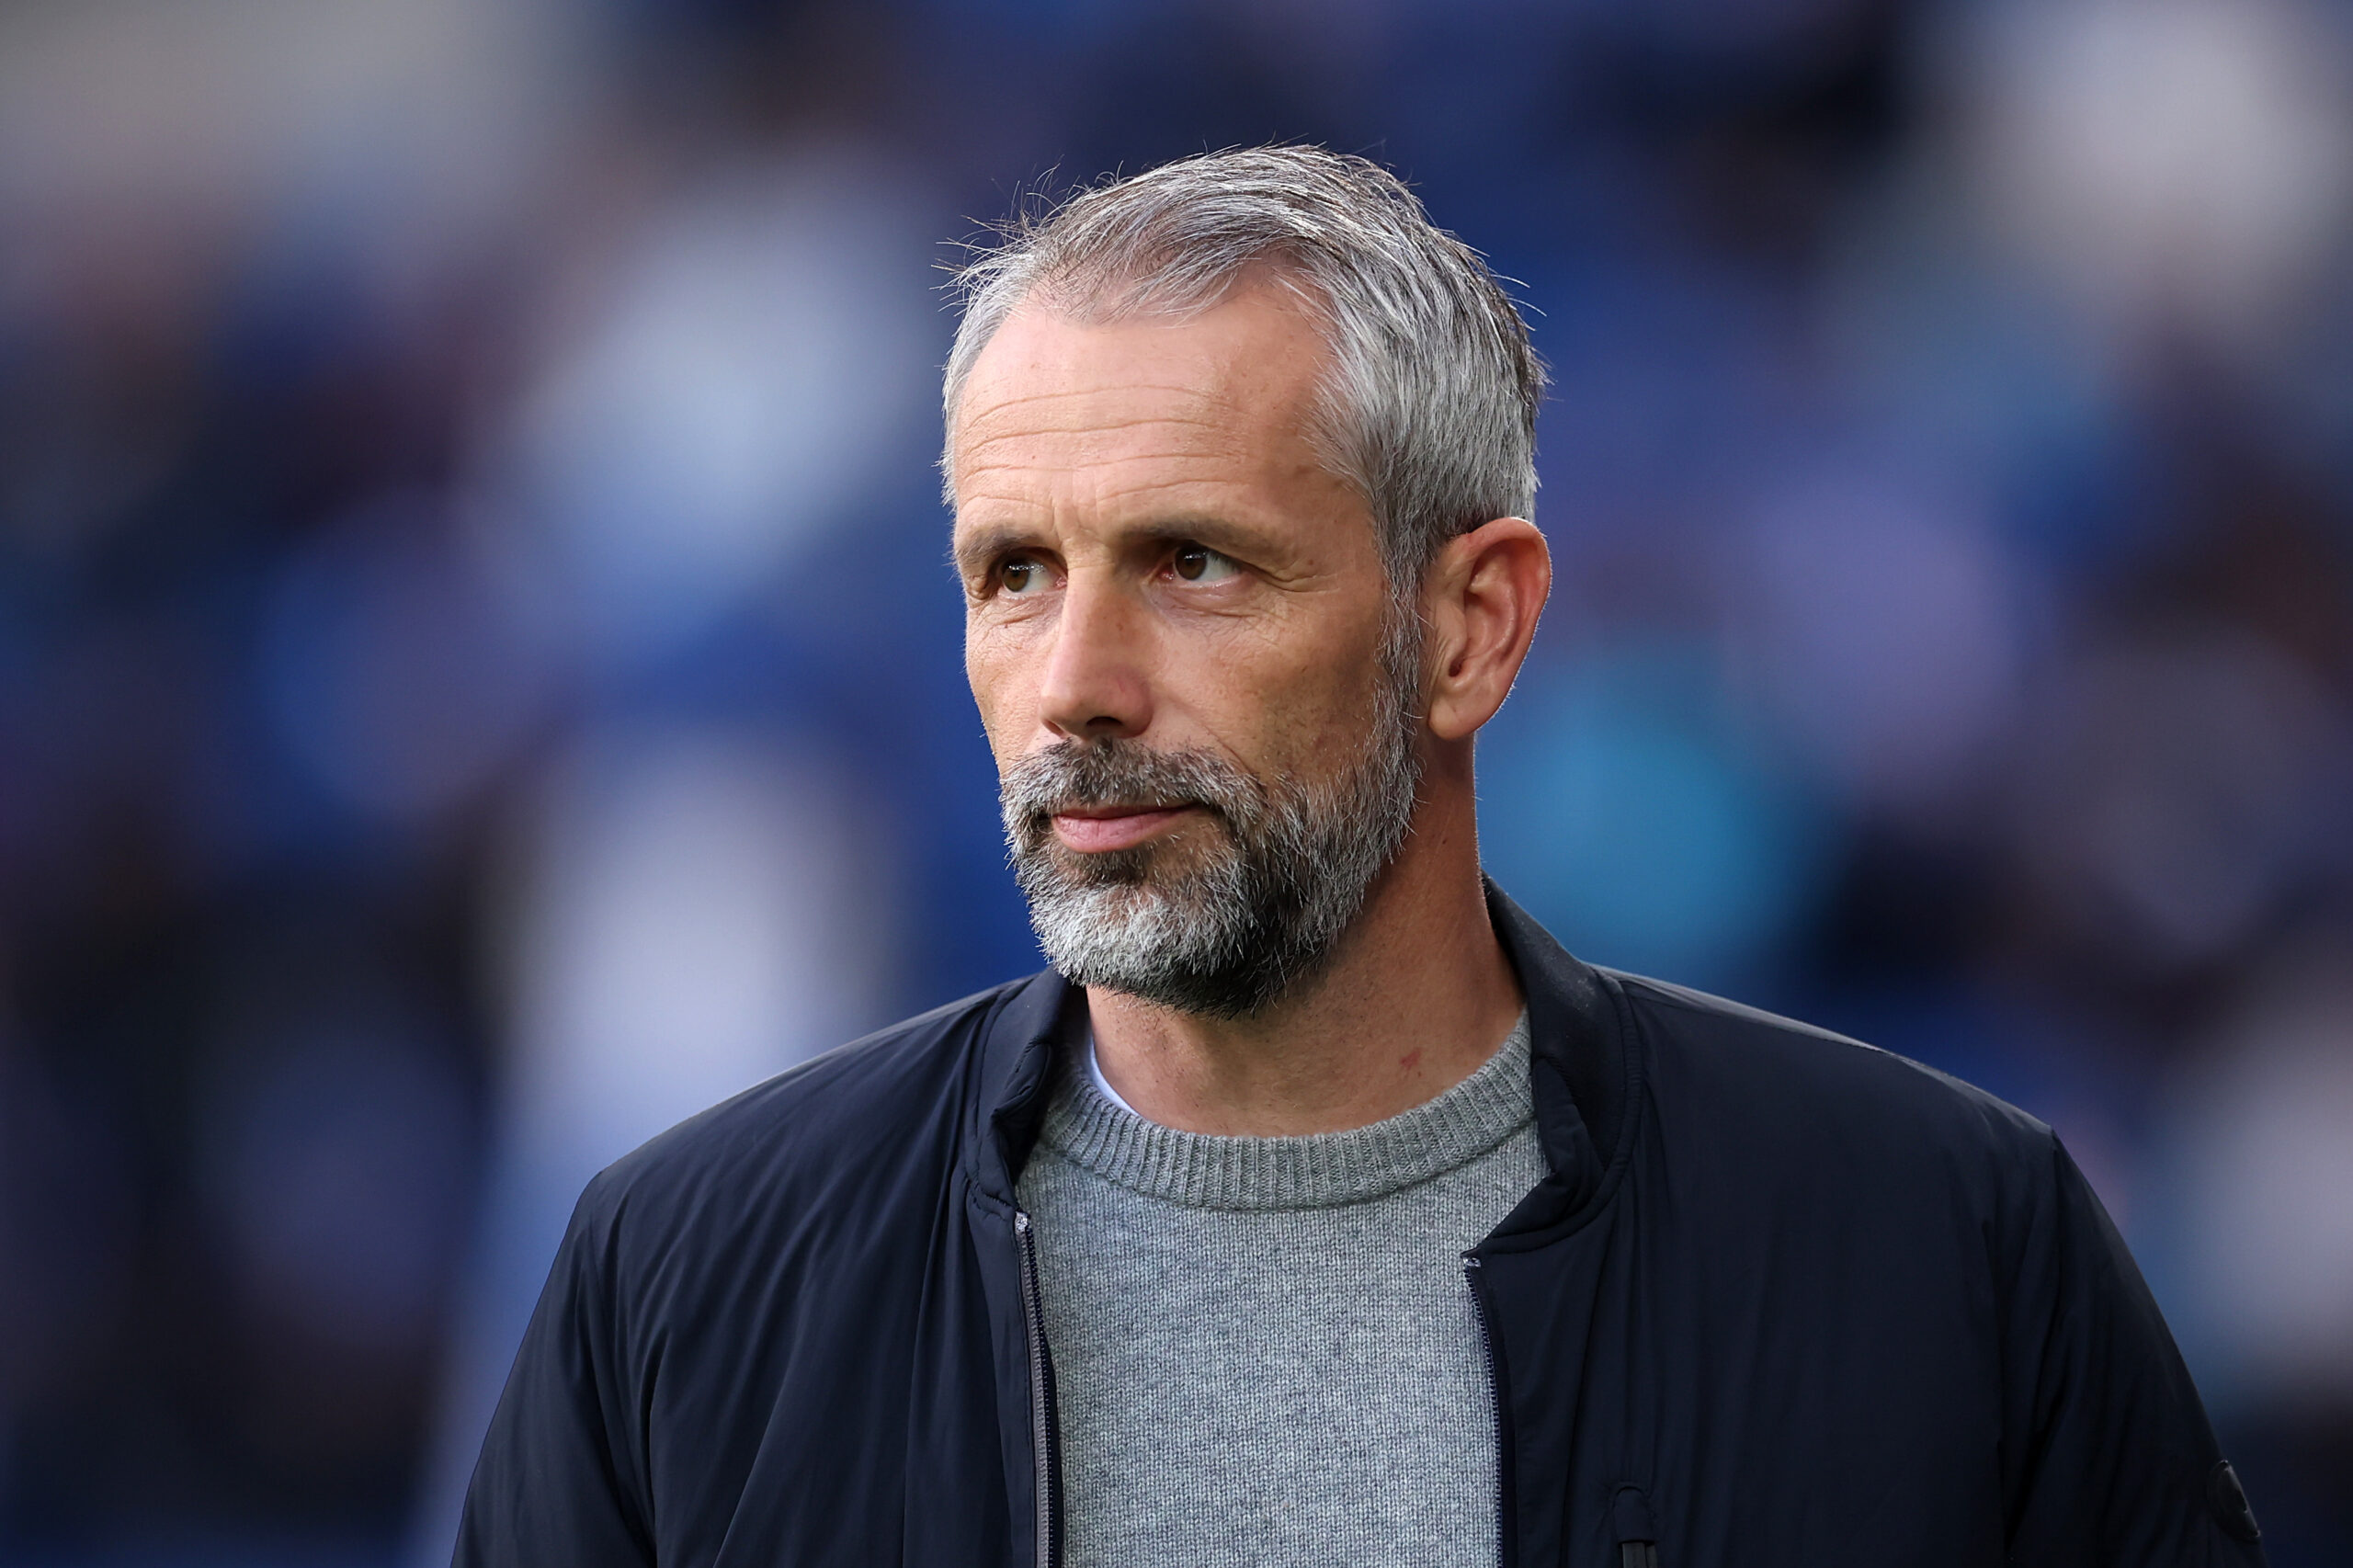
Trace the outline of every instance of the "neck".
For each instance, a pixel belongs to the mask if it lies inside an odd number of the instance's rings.
[[[1361,914],[1318,971],[1259,1015],[1232,1021],[1180,1013],[1120,994],[1090,987],[1088,997],[1098,1062],[1120,1096],[1149,1120],[1184,1131],[1224,1135],[1280,1136],[1342,1131],[1370,1124],[1430,1100],[1477,1069],[1507,1036],[1522,1005],[1519,985],[1489,920],[1479,869],[1468,756],[1444,759],[1429,770],[1412,834],[1396,861],[1377,879]]]

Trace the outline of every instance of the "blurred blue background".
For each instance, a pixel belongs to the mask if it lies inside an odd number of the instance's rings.
[[[817,1049],[1037,965],[1000,848],[933,478],[944,262],[1026,195],[1218,145],[1302,137],[1385,159],[1516,282],[1558,382],[1541,426],[1542,503],[1561,584],[1528,674],[1480,751],[1490,867],[1583,954],[1804,1015],[1974,1079],[2057,1125],[2135,1244],[2285,1567],[2353,1561],[2353,16],[2294,0],[17,0],[0,11],[0,1562],[417,1565],[443,1561],[471,1454],[572,1198],[589,1173],[665,1124]]]

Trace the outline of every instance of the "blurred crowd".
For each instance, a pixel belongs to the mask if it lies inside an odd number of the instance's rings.
[[[2353,14],[2297,0],[18,0],[0,11],[0,1564],[386,1564],[443,1562],[471,1455],[572,1199],[592,1171],[688,1111],[863,1030],[1038,965],[996,833],[993,771],[968,699],[935,470],[946,265],[1023,201],[1205,147],[1302,138],[1384,159],[1513,280],[1554,378],[1539,453],[1561,584],[1529,669],[1479,753],[1489,868],[1581,955],[1797,1013],[1976,1081],[2057,1126],[2123,1226],[2185,1348],[2282,1568],[2353,1560]]]

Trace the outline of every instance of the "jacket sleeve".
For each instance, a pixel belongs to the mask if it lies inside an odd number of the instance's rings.
[[[2154,1300],[2109,1218],[2070,1156],[2053,1136],[2017,1258],[2005,1335],[2005,1484],[2010,1562],[2037,1564],[2262,1565],[2264,1558],[2244,1495],[2220,1453],[2201,1403]]]
[[[454,1559],[455,1568],[650,1568],[655,1560],[630,1414],[636,1406],[619,1373],[617,1305],[606,1263],[610,1224],[596,1221],[597,1184],[592,1184],[573,1219],[499,1401],[467,1493]]]

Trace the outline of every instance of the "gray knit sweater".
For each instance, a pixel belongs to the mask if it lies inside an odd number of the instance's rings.
[[[1067,1064],[1017,1192],[1034,1224],[1045,1325],[1058,1388],[1066,1562],[1072,1568],[1232,1564],[1488,1564],[1497,1561],[1498,1485],[1491,1379],[1461,1259],[1543,1176],[1529,1088],[1526,1017],[1490,1062],[1434,1100],[1370,1127],[1305,1138],[1234,1138],[1188,1133],[1150,1123],[1107,1100],[1075,1064]]]

